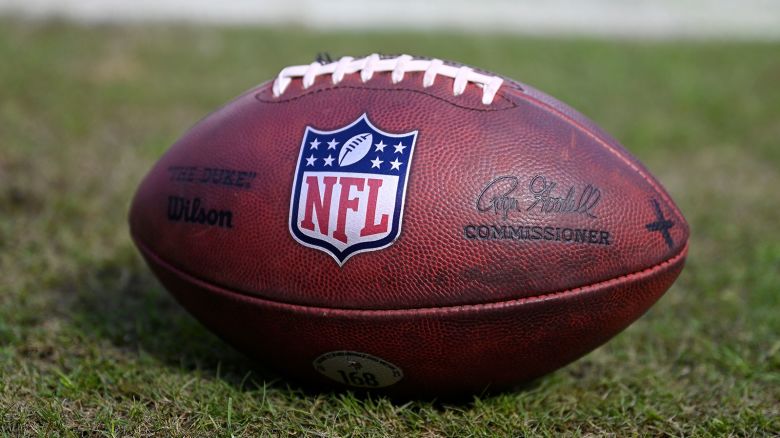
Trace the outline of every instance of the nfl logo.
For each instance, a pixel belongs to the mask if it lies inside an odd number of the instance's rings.
[[[290,207],[290,230],[293,237],[302,245],[328,252],[341,267],[353,254],[381,249],[391,245],[400,233],[408,176],[418,131],[393,134],[377,129],[364,114],[348,126],[332,131],[323,131],[307,126],[303,136],[292,192]]]

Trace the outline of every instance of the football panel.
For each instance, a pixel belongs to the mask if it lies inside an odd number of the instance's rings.
[[[561,292],[544,297],[486,305],[395,311],[346,311],[281,304],[214,286],[179,271],[145,249],[141,242],[142,253],[153,271],[176,299],[207,327],[240,350],[274,367],[284,374],[318,385],[334,385],[334,381],[315,369],[316,364],[334,353],[351,352],[369,356],[370,369],[388,372],[397,366],[403,377],[384,388],[391,393],[440,395],[454,393],[479,391],[488,386],[499,388],[543,375],[572,361],[605,342],[643,314],[672,284],[683,267],[686,249],[672,259],[644,271],[589,287]]]
[[[130,218],[132,233],[173,265],[228,288],[253,293],[275,301],[340,308],[394,308],[463,304],[498,301],[580,286],[639,270],[675,255],[688,238],[684,222],[668,230],[674,245],[667,246],[661,229],[651,231],[645,227],[658,221],[653,201],[658,193],[622,159],[607,151],[590,135],[524,100],[499,112],[465,109],[431,95],[399,89],[376,78],[372,87],[359,88],[359,78],[346,89],[327,89],[274,105],[247,95],[202,121],[170,149],[144,180],[133,203]],[[354,256],[341,267],[325,253],[297,243],[289,232],[289,210],[294,170],[298,160],[301,136],[310,120],[319,120],[319,129],[338,129],[366,113],[379,128],[392,132],[420,131],[411,166],[399,238],[383,249]],[[573,191],[570,202],[599,200],[594,209],[583,203],[577,213],[546,212],[545,201],[565,198]],[[317,109],[324,104],[334,108],[329,121],[322,121]],[[661,214],[670,214],[663,203]]]

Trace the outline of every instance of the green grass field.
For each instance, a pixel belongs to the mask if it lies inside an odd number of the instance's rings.
[[[0,436],[509,436],[612,435],[735,436],[780,435],[780,82],[780,44],[760,43],[603,41],[421,33],[320,33],[299,29],[221,29],[172,26],[138,27],[83,27],[53,23],[22,23],[5,20],[0,23]],[[526,81],[573,105],[615,135],[651,169],[671,192],[690,222],[692,233],[689,263],[677,283],[643,318],[602,348],[571,365],[514,392],[479,396],[457,401],[392,401],[380,396],[358,397],[350,393],[310,393],[251,362],[206,331],[169,297],[142,262],[127,234],[126,213],[133,190],[150,166],[184,130],[219,105],[290,64],[308,63],[321,50],[334,55],[407,52],[459,60]]]

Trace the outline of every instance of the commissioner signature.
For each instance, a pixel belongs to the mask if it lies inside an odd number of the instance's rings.
[[[596,218],[595,210],[601,199],[601,190],[592,184],[587,184],[579,190],[574,186],[569,186],[562,196],[558,191],[558,183],[543,175],[535,175],[528,183],[528,192],[532,197],[527,206],[522,206],[519,197],[519,179],[514,176],[501,176],[494,179],[485,186],[477,198],[476,207],[478,211],[483,212],[493,211],[496,215],[500,214],[506,220],[511,212],[534,211],[547,215],[556,214],[579,214],[592,218]]]
[[[519,184],[518,178],[513,176],[501,176],[488,183],[478,196],[476,206],[477,210],[481,212],[493,211],[497,214],[501,214],[503,219],[507,219],[510,211],[521,211],[519,202],[517,198],[511,196],[515,191]]]
[[[592,212],[598,204],[601,198],[601,193],[599,189],[590,184],[585,185],[577,196],[577,191],[574,186],[570,186],[565,196],[554,196],[557,183],[541,175],[536,175],[529,184],[529,191],[534,197],[534,201],[527,207],[526,211],[530,211],[536,208],[542,213],[578,213],[593,218],[598,217]]]

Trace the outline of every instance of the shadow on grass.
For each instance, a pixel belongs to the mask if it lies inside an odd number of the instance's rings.
[[[239,389],[254,389],[253,386],[273,385],[280,377],[254,362],[211,333],[174,300],[157,281],[152,273],[130,247],[118,251],[117,257],[92,267],[90,271],[81,275],[72,286],[77,292],[68,312],[75,326],[88,337],[107,340],[120,349],[149,355],[168,366],[188,371],[197,370],[204,375],[210,375],[229,383]]]

